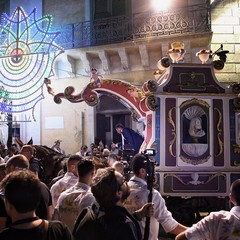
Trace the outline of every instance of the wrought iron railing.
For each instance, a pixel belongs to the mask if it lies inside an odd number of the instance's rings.
[[[210,32],[211,30],[210,6],[205,4],[189,6],[187,8],[173,9],[171,11],[158,13],[153,13],[147,12],[134,14],[130,16],[122,16],[100,19],[93,21],[88,21],[65,25],[53,28],[54,31],[59,31],[62,33],[56,41],[56,42],[65,49],[81,48],[85,47],[109,44],[129,41],[130,40],[143,39],[153,37],[151,38],[162,36],[176,35],[190,33],[197,33]]]

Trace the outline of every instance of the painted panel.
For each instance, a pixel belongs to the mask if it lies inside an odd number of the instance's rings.
[[[211,194],[221,193],[225,193],[227,188],[226,187],[226,174],[222,173],[199,173],[193,172],[195,173],[168,173],[164,174],[164,188],[163,190],[165,194],[175,193],[179,193],[184,194],[184,193],[193,194],[212,193]]]

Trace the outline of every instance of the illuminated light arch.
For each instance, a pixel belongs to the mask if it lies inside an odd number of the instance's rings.
[[[28,115],[28,119],[35,120],[34,115],[34,108],[38,102],[44,98],[43,91],[44,78],[52,75],[53,62],[58,55],[63,52],[63,49],[55,43],[55,40],[59,34],[59,32],[50,32],[52,17],[50,16],[44,16],[38,19],[36,17],[36,9],[34,9],[28,16],[20,6],[13,13],[11,17],[5,14],[2,15],[0,30],[0,40],[1,38],[0,52],[0,111],[7,114],[13,114],[16,116],[24,112]]]

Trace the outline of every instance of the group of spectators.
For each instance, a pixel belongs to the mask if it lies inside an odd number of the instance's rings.
[[[99,240],[103,239],[120,240],[142,240],[145,235],[146,223],[146,218],[150,219],[148,240],[158,240],[159,228],[159,223],[166,232],[175,235],[177,240],[192,239],[240,239],[240,180],[233,181],[231,188],[230,199],[234,206],[230,211],[214,212],[189,228],[176,221],[166,206],[164,199],[156,189],[152,189],[152,201],[148,202],[149,190],[147,184],[148,169],[146,163],[146,156],[137,152],[131,160],[131,178],[125,178],[124,166],[118,155],[109,149],[108,154],[102,156],[108,163],[99,167],[94,160],[97,155],[84,153],[91,152],[84,145],[77,154],[70,155],[66,163],[66,169],[47,186],[39,178],[39,170],[34,154],[34,148],[30,145],[25,145],[19,151],[8,157],[5,166],[5,176],[0,183],[0,239],[15,240],[19,239],[64,240]],[[79,216],[89,208],[94,209],[94,214],[97,221],[90,219],[85,219],[85,231],[79,231]]]

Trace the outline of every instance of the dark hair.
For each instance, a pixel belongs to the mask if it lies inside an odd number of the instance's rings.
[[[14,156],[10,157],[6,164],[6,168],[7,167],[11,165],[15,167],[15,168],[28,169],[29,167],[29,161],[25,156],[21,154],[16,154],[18,155],[12,155]]]
[[[116,194],[119,189],[119,184],[115,175],[115,169],[110,167],[106,167],[108,168],[102,168],[98,169],[96,174],[94,178],[93,177],[93,182],[91,186],[91,190],[93,194],[101,208],[106,209],[104,210],[109,209],[113,207],[119,199],[116,196]]]
[[[83,159],[78,163],[78,176],[80,177],[84,177],[90,173],[94,171],[94,165],[92,161],[91,160]]]
[[[137,154],[132,158],[132,162],[131,163],[133,172],[138,175],[141,168],[147,169],[146,168],[146,157],[142,154],[139,153]]]
[[[40,181],[36,175],[32,172],[28,170],[22,170],[18,171],[14,171],[6,176],[2,181],[1,184],[1,188],[3,188],[6,200],[15,207],[16,210],[20,213],[25,213],[31,211],[35,211],[38,206],[40,200],[41,194],[41,185]]]
[[[239,205],[240,207],[240,179],[238,179],[234,181],[231,186],[231,193],[232,197],[236,202],[238,207]]]
[[[81,161],[83,159],[80,155],[74,154],[76,155],[71,155],[67,161],[67,165],[72,164],[76,164],[74,163]]]
[[[124,128],[123,124],[119,123],[115,125],[115,129],[120,128]]]
[[[81,148],[81,150],[85,150],[89,148],[85,145],[82,145]]]

